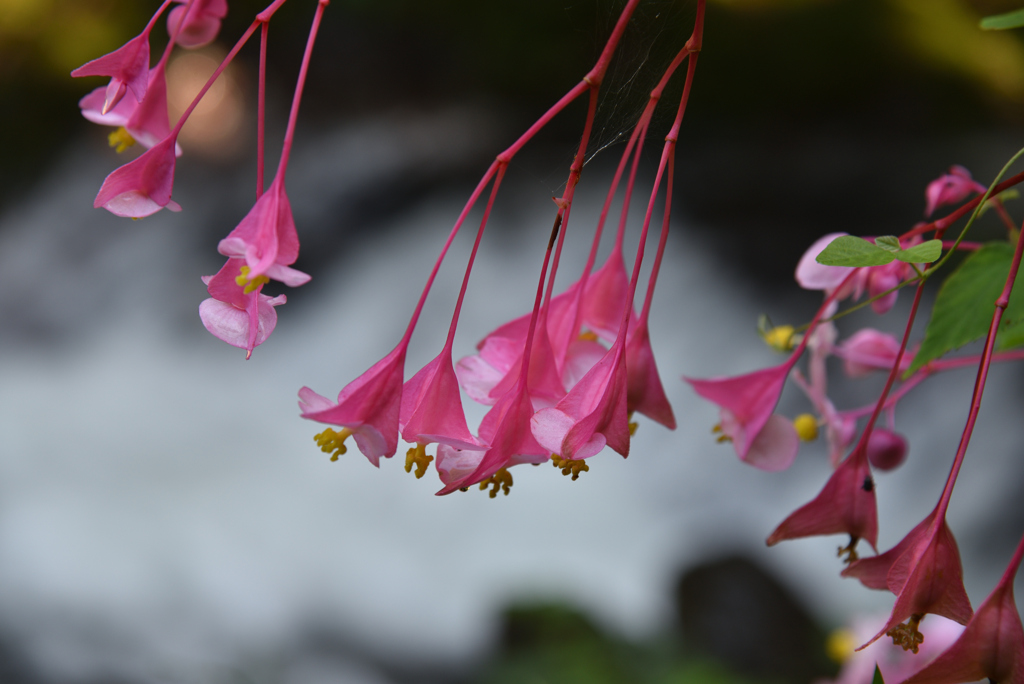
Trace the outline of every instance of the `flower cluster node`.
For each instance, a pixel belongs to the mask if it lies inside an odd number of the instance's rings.
[[[122,153],[129,148],[136,144],[136,140],[124,126],[120,126],[108,135],[108,142],[110,147],[115,149],[118,154]]]
[[[807,442],[816,440],[819,432],[817,418],[813,415],[808,413],[798,415],[792,422],[800,439]]]
[[[513,484],[513,479],[508,469],[503,467],[496,472],[490,477],[480,482],[479,488],[482,492],[490,487],[489,497],[493,499],[497,497],[499,489],[507,496]]]
[[[327,428],[313,437],[323,453],[332,454],[330,461],[337,461],[339,456],[347,453],[347,448],[343,442],[353,433],[347,428],[343,428],[339,433],[331,428]]]
[[[420,480],[425,474],[429,465],[433,461],[433,457],[425,453],[426,444],[418,442],[415,447],[411,448],[407,451],[405,470],[407,473],[411,472],[414,465],[416,466],[415,477]]]
[[[860,559],[856,551],[856,547],[859,541],[859,537],[851,536],[849,544],[845,547],[839,547],[837,551],[837,557],[842,558],[845,553],[844,563],[848,565]]]
[[[589,466],[583,459],[576,459],[562,458],[555,454],[551,454],[551,461],[555,468],[559,468],[564,476],[572,475],[571,479],[574,481],[578,479],[580,472],[589,472]]]
[[[235,277],[236,284],[244,288],[243,294],[250,294],[269,282],[270,278],[265,275],[259,275],[250,278],[249,273],[252,271],[248,265],[241,265],[239,275]]]
[[[902,647],[906,651],[911,651],[916,654],[924,640],[924,636],[918,629],[920,622],[924,615],[920,614],[913,614],[907,622],[899,624],[886,632],[886,635],[892,638],[894,645]]]

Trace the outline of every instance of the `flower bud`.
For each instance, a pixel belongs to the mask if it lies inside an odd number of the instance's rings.
[[[869,437],[867,448],[867,456],[872,466],[883,471],[887,471],[895,469],[905,461],[908,450],[908,445],[906,441],[901,435],[883,428],[876,428]]]

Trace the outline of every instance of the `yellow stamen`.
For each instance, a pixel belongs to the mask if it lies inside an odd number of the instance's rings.
[[[805,413],[799,415],[793,420],[793,424],[799,437],[803,441],[814,441],[818,436],[818,426],[817,419],[813,415]]]
[[[235,282],[240,286],[244,286],[243,294],[249,294],[270,281],[269,277],[265,275],[259,275],[252,278],[248,277],[251,270],[247,264],[240,267],[240,275],[235,277]]]
[[[125,127],[121,126],[108,135],[108,142],[110,147],[114,148],[118,154],[122,153],[130,147],[134,146],[137,143],[133,136],[129,133]]]
[[[573,482],[578,479],[580,472],[589,472],[589,466],[583,459],[564,459],[553,453],[551,456],[551,461],[556,468],[560,468],[563,475],[568,476],[571,472]]]
[[[844,561],[847,565],[856,561],[859,559],[856,548],[859,538],[851,535],[849,544],[845,547],[839,547],[836,556],[842,558],[846,554]]]
[[[485,490],[490,486],[489,498],[496,498],[499,488],[507,496],[513,483],[512,477],[506,468],[501,468],[489,478],[481,482],[479,486],[480,491]]]
[[[628,427],[629,433],[631,437],[635,435],[638,428],[638,422],[632,421],[633,412],[629,412],[627,415]]]
[[[580,340],[592,341],[595,342],[599,340],[597,334],[591,331],[585,331],[580,334],[578,338]]]
[[[918,653],[920,644],[923,643],[924,637],[922,633],[918,630],[919,623],[923,618],[924,614],[912,614],[907,623],[902,623],[887,631],[886,635],[892,637],[894,645],[901,646],[905,651],[909,650],[916,654]]]
[[[856,635],[852,630],[846,629],[839,629],[832,632],[829,636],[826,643],[826,650],[830,659],[837,663],[842,664],[846,662],[854,653],[858,641]]]
[[[718,443],[732,442],[733,441],[731,437],[725,434],[722,434],[723,430],[720,423],[713,426],[712,431],[713,434],[718,434],[716,441]]]
[[[324,431],[314,436],[314,438],[323,453],[332,454],[330,461],[337,461],[339,456],[347,453],[347,448],[343,442],[353,433],[350,429],[344,428],[339,432],[327,427]]]
[[[425,451],[426,444],[422,443],[418,443],[415,447],[408,449],[405,466],[406,473],[411,472],[414,465],[416,466],[415,478],[419,479],[423,477],[429,465],[433,460],[433,456],[427,455]]]
[[[792,350],[795,345],[795,330],[793,326],[788,325],[784,325],[762,331],[762,335],[766,344],[776,351],[784,352]]]

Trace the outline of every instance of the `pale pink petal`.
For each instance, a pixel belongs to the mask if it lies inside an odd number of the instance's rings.
[[[174,141],[168,137],[134,160],[111,172],[105,180],[94,202],[94,208],[104,207],[116,215],[139,218],[153,214],[166,206],[171,209],[171,197],[175,164]]]
[[[848,233],[831,233],[817,240],[803,255],[796,269],[795,278],[799,285],[805,289],[829,291],[839,286],[854,268],[829,266],[818,263],[815,259],[831,242]]]
[[[772,414],[751,445],[743,460],[753,466],[765,471],[776,472],[789,468],[795,460],[799,446],[799,438],[791,421],[783,416]]]

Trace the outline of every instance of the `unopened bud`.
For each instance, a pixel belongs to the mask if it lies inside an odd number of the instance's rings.
[[[908,445],[906,441],[901,435],[883,428],[875,428],[869,437],[867,448],[867,456],[871,465],[880,470],[886,471],[895,469],[905,461],[908,451]]]

